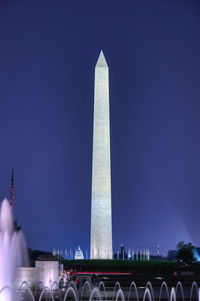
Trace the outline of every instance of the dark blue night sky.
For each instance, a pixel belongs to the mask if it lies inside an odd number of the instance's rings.
[[[84,0],[76,1],[0,1],[0,154],[0,198],[9,197],[9,188],[12,165],[15,173],[15,202],[14,215],[23,228],[29,247],[51,251],[55,248],[74,248],[80,245],[83,250],[89,249],[90,227],[91,179],[94,69],[100,50],[103,50],[110,69],[110,89],[113,230],[114,250],[123,242],[127,248],[156,247],[158,243],[167,249],[174,248],[179,240],[190,241],[196,245],[200,245],[199,229],[200,225],[200,38],[200,1],[151,1],[147,0],[119,1],[88,1]]]

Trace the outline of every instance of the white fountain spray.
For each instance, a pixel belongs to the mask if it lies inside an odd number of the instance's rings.
[[[15,232],[14,228],[12,210],[9,202],[5,199],[1,204],[0,213],[0,301],[11,301],[16,272],[17,267],[23,266],[27,266],[28,261],[27,250],[25,240],[22,231]]]

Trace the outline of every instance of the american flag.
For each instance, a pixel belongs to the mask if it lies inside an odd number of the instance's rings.
[[[13,209],[14,203],[14,190],[13,192],[14,184],[14,171],[12,167],[12,173],[10,187],[10,204],[12,209]]]

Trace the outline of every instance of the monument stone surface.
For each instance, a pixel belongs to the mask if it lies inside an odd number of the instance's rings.
[[[59,282],[59,262],[52,256],[39,256],[36,262],[36,277],[37,281],[41,281],[44,285],[50,288],[54,282]]]
[[[47,255],[40,255],[37,259],[35,263],[35,267],[21,267],[17,269],[16,277],[15,282],[15,287],[18,289],[25,280],[31,289],[32,289],[37,286],[38,282],[42,282],[45,287],[51,288],[54,282],[60,283],[59,282],[59,263],[55,257]]]
[[[93,259],[112,259],[112,219],[111,196],[111,173],[110,150],[110,124],[109,101],[109,69],[103,53],[101,50],[95,69],[94,107],[93,136],[93,148],[92,171],[92,189],[91,212],[91,225],[90,258]]]

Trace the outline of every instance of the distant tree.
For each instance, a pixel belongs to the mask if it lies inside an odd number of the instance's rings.
[[[172,261],[177,259],[176,258],[178,251],[176,250],[169,250],[168,253],[168,260]]]
[[[177,250],[181,249],[185,246],[185,242],[184,241],[180,241],[177,245],[177,247],[176,245]]]
[[[182,262],[189,264],[190,264],[195,261],[194,255],[193,254],[193,250],[194,246],[190,242],[186,243],[182,241],[177,244],[177,246],[178,252],[176,257],[177,261]]]
[[[190,243],[185,244],[185,246],[184,247],[189,249],[193,249],[195,247],[191,244],[193,243],[188,242]]]
[[[176,257],[178,262],[182,262],[185,263],[190,264],[195,261],[194,255],[193,254],[192,249],[186,248],[182,248],[181,250],[180,248]]]
[[[188,242],[188,243],[183,242],[185,241],[180,241],[177,245],[176,247],[178,251],[179,250],[183,248],[189,249],[193,248],[192,249],[195,247],[191,244],[193,243]]]

